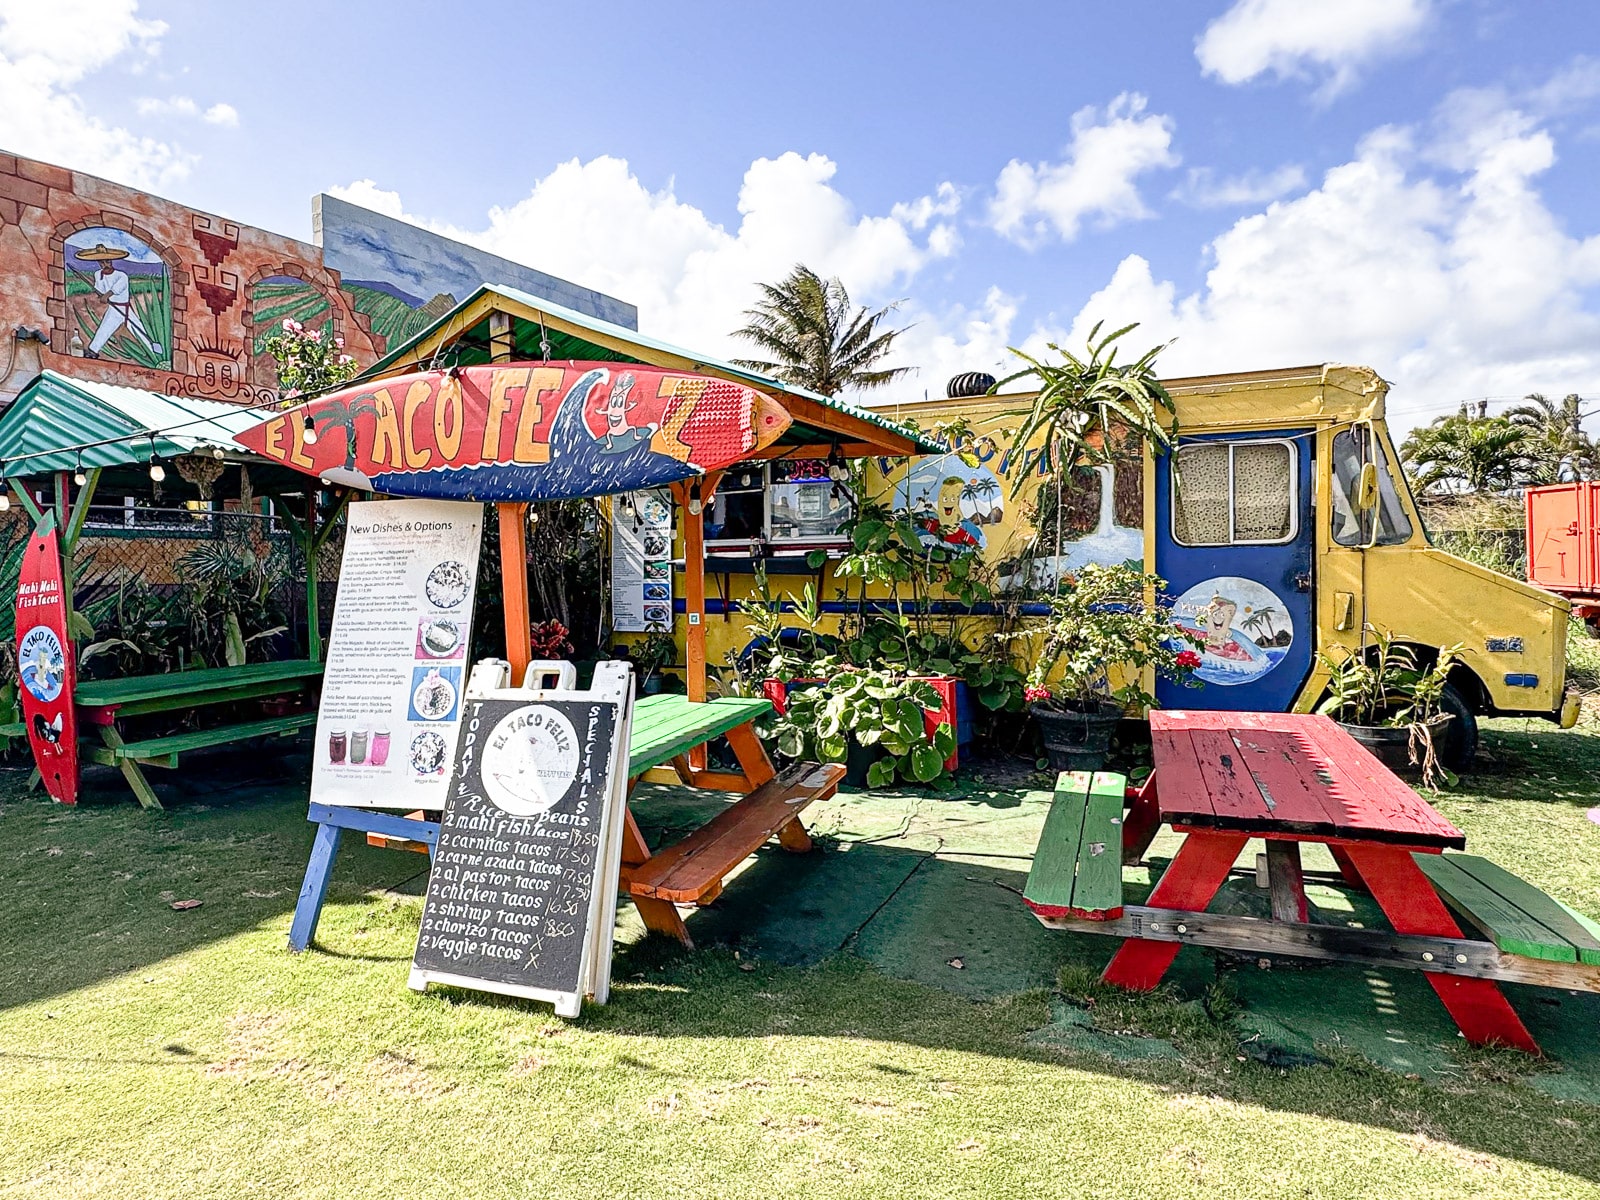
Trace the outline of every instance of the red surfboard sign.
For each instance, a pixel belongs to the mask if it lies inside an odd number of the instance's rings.
[[[603,495],[662,485],[741,462],[777,440],[792,422],[789,413],[771,397],[737,382],[627,363],[566,361],[501,364],[415,373],[347,388],[285,411],[237,435],[237,442],[276,462],[329,481],[400,496],[492,501],[548,500]]]
[[[60,548],[53,512],[47,512],[30,537],[20,569],[16,606],[17,657],[21,708],[33,754],[45,791],[58,802],[75,805],[79,786],[79,769],[76,722],[73,701],[75,689],[75,655],[69,635]]]

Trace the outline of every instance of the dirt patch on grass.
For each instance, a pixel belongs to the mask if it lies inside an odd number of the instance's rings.
[[[393,1095],[399,1095],[414,1099],[435,1099],[454,1091],[458,1085],[455,1081],[443,1080],[411,1054],[397,1050],[386,1050],[367,1062],[366,1071],[373,1079],[379,1091]]]

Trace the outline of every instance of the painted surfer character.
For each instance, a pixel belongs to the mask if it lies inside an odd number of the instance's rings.
[[[130,276],[115,264],[128,257],[128,251],[97,244],[93,249],[77,251],[79,260],[99,262],[100,268],[92,282],[94,291],[106,299],[106,310],[84,355],[91,359],[98,359],[110,340],[124,327],[155,357],[161,358],[165,348],[149,334],[132,305]]]

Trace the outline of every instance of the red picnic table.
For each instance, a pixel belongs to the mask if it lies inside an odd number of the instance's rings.
[[[1463,849],[1465,836],[1326,716],[1157,710],[1150,715],[1154,770],[1123,819],[1124,861],[1137,861],[1163,823],[1186,838],[1139,913],[1150,929],[1200,918],[1251,838],[1265,839],[1273,921],[1305,925],[1308,919],[1299,848],[1306,842],[1326,844],[1348,884],[1368,890],[1398,934],[1460,940],[1463,933],[1413,855]],[[1424,974],[1466,1037],[1475,1044],[1497,1042],[1538,1054],[1537,1045],[1494,980],[1424,969]],[[1154,989],[1176,956],[1182,942],[1131,936],[1123,942],[1103,974],[1106,981],[1135,990]]]

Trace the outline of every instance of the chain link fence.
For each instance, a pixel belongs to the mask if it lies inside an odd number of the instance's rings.
[[[141,674],[308,656],[310,646],[306,556],[286,525],[272,514],[214,509],[205,505],[167,507],[134,497],[91,505],[70,563],[74,608],[88,625],[77,629],[81,670],[85,676]],[[19,563],[33,524],[27,513],[16,507],[0,515],[0,594],[14,596]],[[342,526],[323,544],[316,561],[321,628],[326,629],[332,610],[342,551]],[[7,650],[14,644],[14,615],[9,604],[0,606]]]

